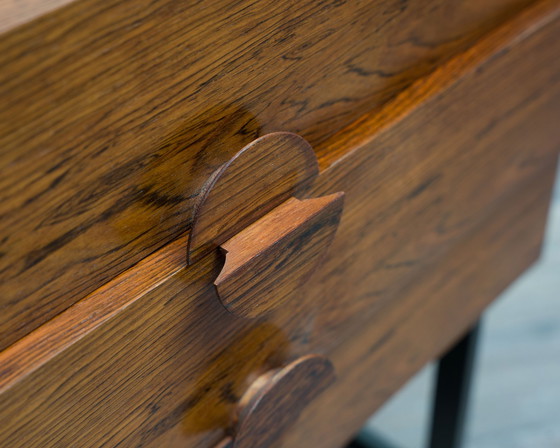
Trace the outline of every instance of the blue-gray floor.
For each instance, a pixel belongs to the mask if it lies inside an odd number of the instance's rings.
[[[550,214],[546,240],[542,259],[505,292],[485,316],[479,357],[467,431],[466,448],[560,448],[560,177]],[[421,372],[370,420],[368,426],[403,448],[422,448],[425,444],[433,369],[430,365]]]

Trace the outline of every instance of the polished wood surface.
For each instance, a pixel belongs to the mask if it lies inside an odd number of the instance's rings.
[[[405,286],[397,300],[389,302],[383,310],[373,314],[367,325],[360,327],[353,336],[330,353],[337,372],[337,382],[303,411],[298,423],[283,441],[282,447],[319,446],[338,448],[345,445],[361,427],[364,421],[429,360],[434,359],[442,354],[474,324],[488,305],[494,299],[539,256],[551,189],[555,176],[555,166],[551,165],[544,170],[538,179],[524,185],[474,230],[471,234]],[[352,409],[343,413],[341,409]]]
[[[213,174],[205,184],[194,208],[187,252],[187,261],[191,264],[226,241],[283,202],[291,197],[304,194],[318,174],[317,160],[311,147],[305,140],[294,134],[283,132],[277,132],[260,137],[243,148]]]
[[[336,375],[332,363],[327,359],[318,355],[307,355],[299,358],[282,368],[265,373],[251,384],[239,404],[240,408],[237,413],[236,427],[226,446],[233,448],[257,448],[276,445],[281,441],[285,433],[298,419],[302,411],[317,397],[335,381]]]
[[[298,293],[324,257],[335,235],[342,214],[344,193],[337,193],[327,196],[300,201],[296,198],[292,198],[220,246],[225,255],[224,267],[214,283],[221,301],[227,309],[237,315],[247,317],[257,317],[262,316],[279,306],[290,306],[290,302],[297,298],[303,300]]]
[[[363,114],[378,108],[453,55],[468,48],[483,35],[530,3],[526,0],[466,0],[319,2],[262,2],[217,0],[204,2],[113,0],[38,1],[2,2],[0,46],[0,217],[0,349],[6,347],[189,230],[194,201],[208,176],[239,149],[260,135],[279,130],[299,133],[314,146],[323,169],[336,162],[349,147],[342,144],[334,153],[319,143]]]
[[[332,362],[338,379],[310,403],[280,442],[283,447],[340,447],[361,425],[367,416],[420,367],[444,350],[474,322],[487,304],[538,256],[560,139],[556,119],[560,111],[559,4],[552,0],[538,3],[413,85],[376,113],[368,115],[314,147],[319,155],[326,151],[336,157],[322,168],[308,195],[316,198],[344,190],[345,200],[341,223],[323,265],[301,289],[307,300],[276,309],[266,320],[241,319],[225,311],[212,284],[222,267],[218,252],[210,252],[198,262],[186,267],[186,237],[166,246],[0,353],[0,386],[0,446],[75,446],[212,447],[221,442],[232,424],[231,405],[246,393],[252,378],[312,352],[326,356]],[[145,292],[135,289],[141,282]]]

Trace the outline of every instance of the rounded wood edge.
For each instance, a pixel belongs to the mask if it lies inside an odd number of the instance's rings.
[[[285,163],[289,164],[294,162],[290,157],[294,155],[301,157],[301,164],[307,172],[298,184],[293,186],[293,195],[299,197],[309,188],[319,173],[319,166],[317,158],[311,146],[303,137],[291,132],[282,131],[267,134],[260,137],[245,146],[212,174],[203,186],[193,208],[191,229],[187,243],[187,265],[192,265],[208,252],[199,249],[209,242],[198,240],[199,231],[202,226],[201,221],[206,212],[204,207],[212,193],[222,177],[232,166],[235,162],[244,157],[251,157],[252,152],[261,145],[269,143],[272,139],[285,140],[292,140],[293,152],[283,152],[286,158]],[[253,222],[263,216],[268,211],[280,203],[271,203],[270,208],[262,211],[254,210]],[[265,158],[256,162],[265,164],[269,162]],[[216,241],[211,245],[217,247],[222,241]]]
[[[267,373],[253,383],[240,402],[237,424],[235,428],[231,448],[248,448],[267,447],[281,439],[284,432],[297,421],[301,413],[306,407],[310,403],[336,380],[334,365],[326,357],[316,354],[309,354],[301,357],[284,367]]]
[[[342,214],[345,194],[339,192],[330,195],[302,200],[293,197],[219,247],[225,260],[221,271],[214,283],[218,297],[228,312],[242,318],[253,319],[265,316],[299,296],[298,292],[303,285],[321,265],[336,235]],[[297,252],[290,253],[290,246],[298,246]]]

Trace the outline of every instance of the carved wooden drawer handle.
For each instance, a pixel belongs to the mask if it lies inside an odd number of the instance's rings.
[[[213,175],[204,188],[196,207],[188,249],[188,260],[191,264],[210,251],[219,248],[225,255],[225,264],[215,283],[221,303],[232,313],[248,318],[261,316],[294,297],[296,292],[317,266],[333,239],[342,214],[344,194],[340,192],[319,198],[301,199],[318,174],[317,160],[312,149],[305,140],[294,134],[281,132],[263,136],[245,147]]]
[[[228,310],[244,317],[254,317],[271,310],[291,297],[314,270],[332,239],[336,230],[342,208],[343,195],[339,193],[319,198],[302,201],[292,198],[220,246],[226,253],[226,260],[223,269],[215,282],[219,296]]]
[[[268,372],[256,379],[242,398],[237,411],[236,422],[232,431],[232,436],[221,442],[218,448],[265,448],[273,446],[279,442],[282,436],[296,421],[305,407],[330,385],[335,381],[334,367],[328,359],[319,355],[308,355],[300,358],[283,368]]]

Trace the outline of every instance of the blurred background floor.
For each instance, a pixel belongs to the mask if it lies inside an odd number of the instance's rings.
[[[560,175],[550,212],[544,249],[541,260],[520,278],[493,304],[484,317],[467,430],[465,448],[560,448]],[[434,367],[429,365],[415,377],[400,391],[369,421],[367,426],[402,448],[421,448],[426,445]]]

